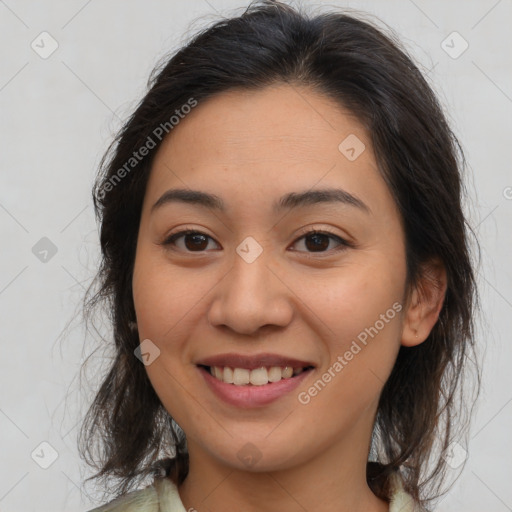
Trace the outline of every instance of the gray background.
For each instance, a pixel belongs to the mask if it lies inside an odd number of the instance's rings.
[[[81,414],[98,380],[80,381],[78,373],[81,363],[94,346],[95,340],[84,343],[84,330],[79,317],[80,300],[98,261],[98,236],[89,192],[98,162],[116,130],[144,94],[147,77],[159,58],[182,43],[199,28],[248,4],[246,0],[132,1],[73,0],[39,2],[0,0],[0,180],[1,271],[0,276],[1,342],[0,375],[0,508],[1,512],[85,510],[91,508],[95,490],[81,483],[90,473],[77,456],[76,437]],[[483,387],[467,452],[467,465],[457,483],[435,509],[444,512],[504,512],[512,509],[510,424],[512,417],[511,354],[512,278],[510,270],[512,234],[512,177],[510,170],[512,96],[511,37],[512,7],[511,0],[435,1],[417,0],[377,1],[307,2],[326,8],[339,4],[373,13],[394,28],[432,82],[467,155],[470,174],[467,182],[472,201],[467,207],[470,221],[481,240],[483,265],[478,274],[484,315],[478,322],[478,339],[485,356]],[[452,462],[455,467],[462,452],[458,451]],[[459,56],[466,40],[470,47]],[[48,56],[52,43],[59,48]],[[451,35],[456,30],[464,40]]]

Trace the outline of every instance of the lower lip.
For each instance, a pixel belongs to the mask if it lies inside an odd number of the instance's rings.
[[[311,373],[312,369],[306,370],[294,377],[283,379],[277,382],[259,386],[251,385],[244,385],[240,386],[223,382],[212,376],[206,368],[202,367],[197,367],[208,385],[217,396],[228,404],[241,408],[252,408],[266,405],[293,391]]]

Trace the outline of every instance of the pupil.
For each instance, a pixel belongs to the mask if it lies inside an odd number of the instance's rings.
[[[186,235],[185,240],[187,248],[187,249],[191,250],[196,249],[203,249],[206,247],[207,243],[206,238],[204,235],[196,234],[188,234],[190,235]],[[187,243],[191,238],[195,240],[192,244]]]
[[[306,242],[308,249],[325,249],[329,246],[329,241],[327,236],[322,234],[314,234],[309,236],[306,240],[310,240],[314,238],[315,242],[312,247]],[[324,242],[322,245],[321,240],[322,238]]]

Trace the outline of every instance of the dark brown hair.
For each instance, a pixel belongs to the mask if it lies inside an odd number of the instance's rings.
[[[438,321],[425,342],[412,348],[401,347],[395,365],[381,395],[375,422],[367,480],[374,493],[387,500],[388,475],[399,468],[411,495],[422,504],[438,495],[446,473],[446,452],[451,442],[467,427],[469,416],[463,415],[470,401],[463,401],[462,386],[468,355],[474,351],[474,316],[478,302],[468,235],[471,231],[462,211],[464,155],[430,86],[391,30],[388,36],[378,26],[351,13],[332,12],[309,15],[281,2],[267,0],[252,3],[242,15],[220,20],[200,33],[151,74],[146,94],[104,156],[93,193],[94,207],[101,226],[100,238],[102,257],[100,269],[83,302],[87,319],[99,306],[108,312],[112,326],[113,358],[81,429],[80,454],[99,471],[93,477],[109,483],[117,495],[130,490],[159,468],[181,483],[187,475],[188,461],[185,436],[163,407],[151,385],[143,365],[133,353],[139,343],[138,333],[130,327],[135,318],[131,283],[142,204],[152,162],[162,139],[155,135],[163,125],[170,134],[172,127],[169,120],[192,100],[197,102],[230,89],[258,89],[277,83],[306,86],[329,97],[354,114],[368,130],[380,170],[399,208],[406,239],[407,282],[410,288],[418,284],[427,263],[437,258],[447,271],[447,293]],[[133,155],[151,139],[154,147],[142,159]],[[478,389],[480,377],[476,363],[476,379],[473,389]]]

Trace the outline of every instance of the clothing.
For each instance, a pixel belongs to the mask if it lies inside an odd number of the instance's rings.
[[[116,499],[107,504],[88,512],[188,512],[185,508],[179,495],[177,487],[168,477],[154,479],[153,484],[143,489],[131,492]],[[402,481],[398,473],[391,476],[391,498],[389,512],[418,512],[419,510],[415,505],[411,496],[404,491]],[[195,509],[188,509],[192,512]]]

